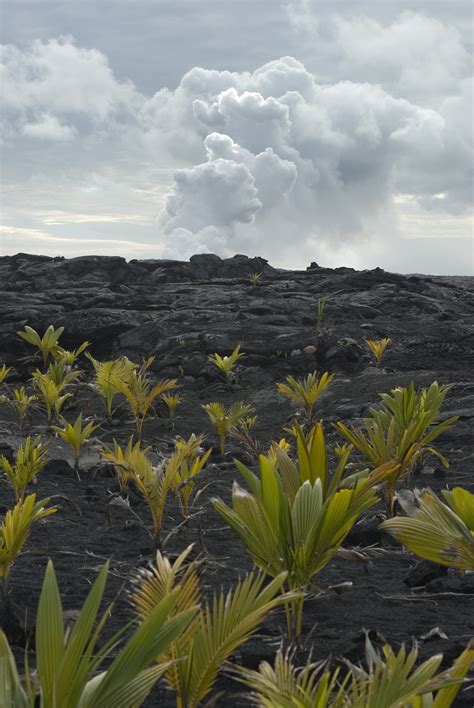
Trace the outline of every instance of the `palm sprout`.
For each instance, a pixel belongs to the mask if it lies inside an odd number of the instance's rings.
[[[212,402],[202,406],[208,415],[210,420],[214,427],[219,437],[221,454],[225,453],[225,439],[233,429],[241,425],[249,414],[253,412],[253,408],[249,405],[244,404],[241,402],[234,403],[228,410],[220,402]]]
[[[175,444],[175,451],[174,456],[177,462],[175,466],[176,471],[174,479],[171,482],[171,488],[175,494],[179,497],[181,512],[184,518],[188,517],[190,500],[194,490],[196,482],[196,477],[203,469],[213,449],[211,448],[203,452],[202,445],[204,440],[203,436],[195,436],[193,433],[188,440],[180,438]]]
[[[53,417],[59,418],[64,404],[73,395],[70,393],[62,393],[64,386],[56,384],[48,374],[43,374],[38,371],[33,374],[34,378],[34,384],[37,391],[38,397],[44,406],[46,411],[48,422],[52,421]]]
[[[19,331],[16,334],[28,343],[36,347],[40,352],[42,356],[44,365],[46,365],[49,358],[54,356],[57,351],[59,346],[58,343],[60,337],[64,331],[64,327],[60,327],[56,329],[51,324],[42,337],[32,328],[26,325],[24,333]]]
[[[450,491],[442,492],[449,504],[443,504],[431,491],[426,490],[418,494],[418,509],[408,517],[394,517],[384,522],[380,526],[396,538],[415,554],[436,563],[462,570],[474,571],[474,495],[467,490],[457,487]]]
[[[74,467],[77,471],[79,464],[79,460],[82,448],[89,439],[92,434],[99,426],[92,421],[83,426],[82,417],[82,413],[80,413],[73,424],[70,423],[63,419],[63,428],[55,426],[51,426],[52,430],[59,435],[59,437],[71,447],[73,453]]]
[[[240,345],[238,345],[229,356],[221,357],[217,352],[207,358],[208,360],[218,368],[228,386],[234,381],[234,370],[239,359],[246,355],[240,351]]]
[[[355,482],[353,488],[339,488],[325,480],[325,464],[320,462],[310,469],[312,477],[306,478],[307,470],[284,464],[283,455],[276,458],[260,456],[260,473],[259,478],[239,461],[235,463],[251,491],[246,490],[234,481],[232,493],[232,509],[219,498],[212,500],[215,509],[241,538],[254,564],[273,578],[283,572],[288,572],[287,583],[289,589],[307,591],[316,575],[327,565],[337,552],[358,516],[379,501],[373,487],[384,480],[394,467],[392,462],[375,470],[364,479]],[[304,595],[286,605],[288,631],[299,636],[302,626],[302,614]],[[280,455],[275,449],[273,454]]]
[[[80,346],[73,350],[67,350],[59,346],[54,353],[54,357],[56,361],[64,363],[68,366],[72,367],[81,354],[90,346],[90,342],[84,341]]]
[[[0,368],[0,384],[4,383],[5,380],[8,374],[11,370],[11,367],[7,367],[4,363]]]
[[[163,394],[175,387],[177,384],[177,379],[158,381],[154,386],[145,372],[153,360],[151,357],[139,370],[133,370],[127,380],[120,380],[114,376],[113,379],[117,390],[124,395],[135,419],[137,437],[140,441],[144,421],[156,399],[162,397]]]
[[[367,637],[366,642],[367,669],[349,663],[349,670],[341,677],[341,668],[331,672],[325,662],[314,663],[310,662],[300,668],[295,667],[291,654],[278,651],[273,667],[267,661],[260,664],[258,671],[234,665],[230,670],[237,679],[251,689],[250,701],[262,708],[380,708],[400,708],[404,706],[423,706],[427,708],[450,708],[474,660],[474,647],[468,646],[456,660],[450,669],[438,673],[443,655],[434,655],[417,667],[418,651],[416,644],[408,653],[403,645],[397,653],[386,643],[382,648],[382,654],[378,653]]]
[[[110,421],[113,413],[112,407],[114,398],[120,393],[118,386],[119,382],[126,383],[131,379],[132,372],[139,366],[124,357],[103,362],[97,361],[90,353],[86,352],[86,357],[92,362],[95,372],[95,378],[94,387],[101,397],[103,397],[105,402],[107,417]]]
[[[334,375],[330,375],[326,372],[318,379],[316,372],[309,374],[303,379],[296,379],[292,376],[288,376],[286,380],[286,384],[281,383],[277,384],[278,391],[298,404],[305,411],[308,424],[311,424],[314,405],[320,396],[327,388],[331,382]]]
[[[176,412],[178,407],[182,401],[182,397],[179,393],[172,394],[164,393],[161,397],[166,406],[168,410],[169,418],[172,424],[174,430],[174,420],[176,416]]]
[[[280,574],[266,585],[264,574],[250,573],[226,595],[222,592],[209,603],[203,605],[187,629],[175,642],[168,652],[158,657],[157,662],[173,661],[165,676],[168,684],[175,690],[177,708],[196,708],[213,688],[221,666],[226,659],[253,634],[269,612],[284,601],[285,596],[278,596],[285,580],[285,574]],[[191,545],[172,564],[158,552],[153,566],[138,577],[132,599],[141,620],[145,620],[155,608],[174,588],[179,588],[175,611],[182,611],[203,601],[196,561],[184,567],[185,561],[191,550]],[[179,657],[183,657],[180,661],[174,662]]]
[[[114,448],[113,450],[104,445],[101,452],[102,458],[112,463],[116,472],[119,484],[120,492],[123,493],[126,491],[130,474],[129,472],[130,468],[134,469],[138,474],[142,474],[142,467],[147,467],[151,464],[147,456],[147,452],[149,451],[149,447],[142,449],[140,443],[141,442],[133,443],[133,435],[128,440],[127,446],[124,450],[114,438]]]
[[[389,338],[384,338],[380,340],[365,339],[366,343],[373,355],[375,359],[377,366],[380,367],[382,359],[386,349],[390,345],[392,340]]]
[[[13,508],[7,512],[0,526],[0,596],[5,598],[8,579],[12,565],[20,553],[30,533],[33,523],[50,515],[58,510],[54,507],[47,508],[49,497],[36,502],[36,495],[32,494],[19,500]]]
[[[123,632],[123,628],[94,654],[100,633],[111,611],[111,606],[98,618],[99,609],[103,598],[108,570],[108,564],[101,569],[71,630],[64,626],[63,611],[53,565],[50,560],[46,571],[36,617],[36,671],[31,675],[27,664],[26,691],[23,687],[6,635],[0,630],[0,661],[2,681],[0,681],[0,705],[21,708],[35,708],[38,695],[42,706],[57,706],[63,708],[106,708],[113,706],[141,706],[158,680],[169,668],[169,663],[152,665],[155,657],[168,651],[170,646],[186,629],[196,612],[197,607],[189,607],[182,611],[176,609],[178,589],[169,593],[156,604],[143,623],[137,628],[106,669],[101,668]]]
[[[428,388],[415,393],[413,382],[409,387],[392,389],[391,394],[382,394],[382,408],[369,410],[372,415],[364,420],[365,431],[355,427],[348,428],[341,421],[334,426],[374,467],[393,459],[399,463],[399,467],[395,470],[392,479],[387,480],[386,501],[389,514],[393,513],[396,486],[408,476],[416,463],[422,461],[423,455],[429,452],[438,457],[444,466],[448,468],[448,462],[431,443],[457,421],[457,415],[436,423],[442,403],[451,386],[440,386],[435,382]]]
[[[19,418],[20,430],[22,430],[25,418],[28,412],[30,405],[37,399],[37,395],[29,395],[23,387],[13,389],[13,397],[10,401],[11,406],[14,408]]]
[[[6,473],[14,490],[16,500],[23,501],[26,489],[29,484],[36,479],[39,472],[44,468],[47,463],[46,456],[48,449],[48,444],[42,442],[40,436],[32,439],[29,435],[23,444],[20,445],[15,455],[15,463],[13,466],[4,455],[0,456],[0,469]]]

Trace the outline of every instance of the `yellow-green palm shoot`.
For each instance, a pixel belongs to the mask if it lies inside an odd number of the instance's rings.
[[[87,351],[85,355],[93,365],[95,372],[95,377],[94,388],[104,400],[108,419],[112,419],[113,411],[112,407],[114,399],[120,392],[118,388],[119,382],[126,383],[130,380],[133,371],[137,369],[138,365],[130,361],[128,358],[124,357],[112,360],[101,362],[97,360]]]
[[[392,390],[390,394],[381,394],[382,406],[378,409],[370,409],[371,417],[364,419],[365,431],[353,426],[349,428],[340,421],[335,425],[336,429],[361,453],[372,466],[378,466],[390,460],[396,460],[399,464],[392,478],[387,480],[386,491],[386,501],[388,512],[392,515],[396,487],[405,480],[417,462],[421,462],[426,452],[435,455],[445,467],[449,466],[448,460],[432,445],[433,441],[454,424],[458,418],[454,416],[436,423],[443,402],[451,386],[441,386],[435,381],[429,388],[416,392],[413,383],[405,388],[399,387]]]
[[[8,477],[15,493],[16,500],[23,500],[27,488],[29,484],[36,480],[37,476],[47,463],[46,457],[48,449],[48,444],[42,442],[40,436],[33,438],[28,436],[23,444],[21,444],[15,454],[15,462],[13,466],[4,455],[0,456],[0,468]]]
[[[37,398],[37,396],[28,394],[24,387],[23,387],[13,389],[12,396],[10,403],[15,410],[19,418],[20,430],[23,428],[24,421],[31,405]]]
[[[7,367],[4,363],[0,368],[0,385],[4,382],[8,374],[11,370],[12,367]]]
[[[234,371],[238,360],[246,355],[240,351],[240,345],[238,345],[230,355],[222,357],[216,352],[207,359],[218,368],[227,384],[231,383]]]
[[[380,340],[365,339],[366,343],[373,355],[375,359],[377,366],[380,367],[381,365],[382,359],[386,349],[390,345],[392,340],[389,338],[384,338]]]
[[[394,517],[382,523],[381,527],[417,555],[433,562],[463,571],[474,571],[474,494],[457,486],[451,491],[444,491],[443,495],[449,504],[442,503],[435,494],[427,489],[418,495],[418,509],[408,517]]]
[[[115,381],[116,388],[126,399],[133,415],[135,419],[136,433],[139,440],[141,439],[143,424],[147,416],[155,401],[168,391],[174,388],[177,384],[177,379],[158,381],[155,385],[146,374],[133,370],[128,381]]]
[[[173,421],[176,416],[176,412],[178,407],[181,403],[183,399],[181,395],[177,393],[172,394],[164,393],[161,397],[167,408],[170,420]]]
[[[51,429],[65,442],[70,446],[73,454],[74,464],[74,468],[78,470],[80,455],[85,444],[90,438],[92,434],[100,425],[91,421],[84,426],[81,412],[73,424],[70,423],[63,419],[63,428],[56,426],[51,426]]]
[[[102,630],[111,612],[111,604],[100,614],[108,571],[108,563],[101,569],[71,629],[65,626],[62,603],[52,562],[49,560],[44,579],[35,624],[35,645],[36,667],[31,673],[27,659],[25,684],[21,680],[6,635],[0,631],[0,657],[2,664],[2,680],[0,686],[0,705],[18,708],[33,708],[37,705],[50,708],[110,708],[114,706],[141,706],[155,684],[169,668],[169,664],[155,664],[155,657],[165,653],[177,638],[183,634],[197,612],[196,606],[182,611],[176,608],[178,589],[166,595],[115,654],[114,659],[110,662],[110,654],[124,634],[125,626],[107,642],[96,648]]]
[[[308,424],[311,424],[312,420],[314,405],[323,392],[327,389],[335,375],[325,372],[319,379],[316,372],[308,374],[304,379],[297,379],[292,376],[288,376],[286,380],[287,384],[281,383],[277,384],[278,391],[283,395],[295,402],[299,406],[304,409]]]
[[[178,496],[183,517],[186,518],[189,513],[190,500],[194,490],[196,482],[196,477],[203,469],[211,453],[212,448],[205,451],[201,448],[204,441],[203,436],[197,436],[192,434],[188,440],[181,438],[176,441],[175,446],[175,452],[171,457],[167,464],[174,464],[176,471],[171,483],[171,489]]]
[[[18,500],[15,506],[7,512],[0,526],[0,596],[5,597],[7,581],[13,564],[20,553],[30,533],[32,524],[58,511],[55,507],[47,507],[49,497],[37,502],[35,493],[22,499]]]
[[[51,324],[42,337],[31,327],[25,325],[25,331],[21,332],[18,330],[17,335],[25,341],[38,349],[42,356],[44,365],[46,365],[49,358],[54,356],[58,349],[58,341],[64,331],[64,327],[60,327],[56,329]]]
[[[48,374],[42,374],[39,372],[35,372],[33,382],[36,389],[38,398],[44,406],[46,411],[48,422],[51,423],[53,417],[57,419],[60,415],[65,402],[72,396],[72,393],[62,393],[64,386],[56,384]]]
[[[315,336],[315,346],[317,350],[320,342],[321,333],[321,329],[323,320],[325,305],[325,301],[326,302],[324,298],[317,298],[317,314]]]
[[[56,361],[61,362],[65,364],[70,367],[72,367],[81,354],[90,346],[90,342],[84,341],[80,346],[75,349],[71,350],[67,350],[59,346],[54,353],[54,357]]]
[[[294,665],[291,654],[279,650],[273,665],[265,661],[255,670],[240,666],[231,666],[231,673],[252,691],[252,703],[265,708],[349,708],[400,708],[404,706],[425,706],[429,708],[450,708],[474,660],[474,646],[468,646],[449,669],[438,672],[444,656],[437,654],[419,665],[418,649],[415,645],[408,653],[403,645],[396,653],[387,643],[382,648],[382,653],[377,652],[367,637],[366,642],[366,653],[367,669],[346,662],[350,669],[342,674],[340,667],[330,672],[327,662],[310,662],[298,668]]]
[[[261,272],[253,272],[249,277],[251,284],[255,287],[258,285],[262,277],[263,273]]]
[[[149,447],[141,448],[140,442],[133,443],[133,436],[131,436],[128,441],[126,448],[122,448],[118,442],[114,439],[114,449],[109,448],[103,444],[101,455],[103,459],[113,464],[116,472],[121,494],[125,492],[127,488],[130,475],[130,470],[133,470],[135,475],[144,476],[150,476],[149,468],[151,463],[147,455],[150,449]]]
[[[205,603],[196,561],[184,565],[191,550],[191,545],[172,564],[158,552],[153,567],[141,572],[131,597],[141,621],[145,621],[164,598],[173,590],[179,591],[174,612],[200,605],[200,609],[186,631],[181,634],[167,652],[157,658],[158,662],[173,662],[165,675],[168,685],[176,692],[176,708],[197,708],[213,689],[221,667],[234,651],[253,635],[269,612],[282,603],[288,596],[281,595],[286,576],[283,572],[267,584],[264,574],[250,573],[225,595],[222,591],[209,603]]]
[[[44,375],[49,376],[54,383],[55,383],[59,390],[62,390],[74,383],[80,376],[81,372],[77,370],[73,370],[64,361],[50,362],[45,374],[43,374],[37,370],[37,371],[33,373],[33,378],[40,377]]]
[[[226,438],[232,430],[240,425],[254,410],[252,407],[241,402],[234,403],[231,407],[227,409],[219,402],[212,402],[202,406],[206,412],[219,437],[221,454],[225,453],[225,442]]]
[[[237,460],[236,466],[249,487],[249,492],[234,481],[232,492],[232,508],[217,498],[212,500],[215,509],[243,541],[254,564],[270,576],[276,577],[283,572],[288,573],[287,582],[288,590],[307,592],[314,578],[333,558],[360,514],[372,507],[379,499],[373,488],[385,479],[392,469],[391,463],[374,471],[364,479],[355,482],[352,488],[340,488],[327,492],[320,473],[312,483],[309,478],[302,482],[300,473],[299,487],[294,495],[290,484],[282,479],[276,465],[271,459],[262,455],[259,459],[260,471],[259,477]],[[288,632],[299,636],[302,626],[303,595],[286,606]]]
[[[147,455],[149,448],[141,449],[139,441],[133,446],[131,440],[125,452],[119,448],[116,461],[105,452],[104,457],[123,469],[123,483],[132,482],[142,495],[149,508],[152,521],[152,531],[150,535],[153,540],[155,550],[161,546],[161,534],[166,502],[176,476],[178,459],[172,456],[169,460],[164,460],[161,465],[154,466]]]

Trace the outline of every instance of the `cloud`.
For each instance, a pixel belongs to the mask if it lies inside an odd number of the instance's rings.
[[[52,115],[45,114],[35,122],[27,123],[23,126],[22,131],[25,136],[42,140],[53,141],[68,141],[73,140],[77,133],[76,129],[72,126],[61,124],[58,119]]]
[[[447,234],[469,234],[467,215],[472,199],[472,91],[465,42],[460,32],[438,18],[419,13],[399,13],[395,4],[383,3],[366,16],[367,3],[354,15],[353,4],[342,0],[329,8],[310,1],[290,2],[292,55],[249,66],[248,56],[210,63],[224,70],[193,66],[174,87],[162,88],[152,95],[143,93],[130,81],[119,79],[103,51],[83,47],[70,36],[36,40],[20,47],[10,43],[1,49],[2,64],[5,207],[10,222],[74,241],[73,249],[89,247],[83,237],[104,238],[105,250],[115,240],[149,240],[157,255],[181,258],[206,250],[226,256],[238,252],[265,256],[278,266],[302,266],[312,260],[363,265],[377,257],[384,267],[399,263],[398,252],[408,252],[401,237],[427,235],[441,223]],[[275,56],[269,37],[263,37],[259,55]]]
[[[269,256],[278,251],[280,262],[291,257],[296,245],[305,255],[324,248],[369,241],[383,230],[388,238],[397,237],[395,195],[408,194],[425,203],[436,199],[436,207],[447,211],[470,206],[465,191],[471,163],[468,125],[460,126],[454,106],[469,95],[448,98],[437,110],[392,95],[379,85],[346,81],[320,85],[303,64],[291,56],[267,63],[252,73],[240,74],[193,69],[181,82],[175,92],[167,91],[152,99],[158,124],[172,123],[174,129],[166,148],[172,153],[177,144],[180,157],[182,144],[192,144],[197,163],[193,168],[178,171],[160,219],[169,253],[182,254],[182,238],[186,243],[186,253],[192,250],[192,233],[198,248],[217,248],[220,255],[247,250]],[[287,238],[290,232],[298,233],[296,242]]]

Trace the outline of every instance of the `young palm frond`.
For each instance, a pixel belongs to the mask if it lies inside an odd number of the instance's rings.
[[[37,395],[29,395],[23,387],[13,389],[13,398],[9,402],[16,412],[19,419],[20,430],[22,430],[25,419],[31,404],[37,399]]]
[[[182,516],[188,518],[190,500],[194,490],[196,482],[196,477],[203,469],[213,449],[211,448],[203,452],[202,445],[204,441],[204,436],[195,436],[193,433],[188,440],[181,438],[176,441],[175,446],[175,452],[167,462],[168,465],[174,465],[176,472],[174,477],[171,482],[171,489],[179,498]]]
[[[207,359],[218,368],[227,384],[230,385],[233,380],[234,370],[239,359],[246,355],[240,351],[240,345],[238,345],[230,355],[222,357],[216,352]]]
[[[373,355],[375,359],[377,366],[380,367],[382,359],[386,349],[390,345],[392,340],[389,338],[384,338],[380,340],[365,339],[366,343]]]
[[[44,365],[46,365],[49,357],[53,357],[58,349],[58,342],[60,337],[64,331],[64,327],[60,327],[56,329],[51,324],[42,337],[32,328],[26,325],[24,332],[17,331],[17,335],[28,343],[38,348],[42,356]]]
[[[267,661],[260,664],[258,671],[238,666],[231,666],[229,670],[239,681],[251,689],[250,701],[263,708],[346,708],[399,708],[403,706],[424,706],[428,708],[450,708],[474,659],[474,648],[468,647],[448,670],[438,673],[443,656],[435,655],[416,668],[418,651],[415,645],[408,654],[403,645],[397,654],[387,643],[383,647],[383,656],[377,653],[367,638],[366,643],[367,669],[349,664],[349,671],[342,677],[340,668],[329,672],[326,662],[315,663],[311,662],[300,668],[294,666],[291,654],[278,651],[273,667]]]
[[[50,363],[45,374],[55,383],[59,390],[63,390],[79,378],[81,374],[81,372],[77,370],[72,370],[70,366],[63,361],[55,361]],[[37,370],[33,375],[33,378],[44,375]]]
[[[212,603],[203,606],[185,632],[177,639],[170,653],[158,657],[158,661],[166,661],[181,656],[182,660],[172,665],[166,675],[166,680],[176,692],[177,708],[193,708],[200,704],[213,688],[221,666],[237,648],[253,634],[269,612],[283,602],[288,597],[280,594],[286,577],[284,573],[265,585],[265,575],[251,573],[226,595],[222,592],[213,598]],[[194,605],[202,598],[196,561],[183,568],[183,563],[193,547],[188,547],[172,565],[158,553],[155,563],[149,571],[142,572],[136,583],[132,598],[140,618],[145,619],[164,595],[174,587],[178,587],[177,607],[184,609],[190,604]]]
[[[0,526],[0,594],[5,595],[7,580],[13,563],[18,556],[30,533],[33,523],[50,515],[58,510],[54,507],[47,508],[49,497],[36,502],[36,495],[32,494],[18,501],[14,507],[7,512]]]
[[[82,417],[82,413],[80,413],[73,424],[69,423],[64,419],[62,420],[64,427],[51,426],[52,430],[59,435],[59,437],[71,447],[73,453],[74,463],[74,469],[78,468],[81,451],[84,445],[89,439],[92,434],[100,425],[90,422],[83,426]]]
[[[125,493],[130,475],[129,469],[134,469],[137,475],[149,475],[148,469],[151,464],[147,456],[147,452],[151,449],[149,447],[141,448],[140,442],[133,444],[133,435],[128,440],[127,446],[124,450],[114,438],[114,448],[113,450],[103,445],[101,453],[102,458],[113,464],[116,472],[119,484],[120,492]],[[142,468],[146,468],[144,473]]]
[[[394,388],[390,394],[382,394],[382,407],[378,409],[369,409],[372,415],[364,420],[365,430],[354,427],[349,428],[339,421],[334,427],[373,465],[380,465],[390,460],[396,460],[399,464],[392,479],[387,480],[386,495],[387,510],[392,514],[396,488],[410,473],[417,462],[422,460],[424,454],[430,453],[438,457],[444,466],[448,468],[448,462],[431,443],[455,423],[458,418],[454,416],[436,423],[442,403],[450,387],[440,386],[435,382],[428,388],[415,393],[413,382],[408,388]]]
[[[59,346],[57,348],[53,355],[56,361],[63,363],[70,367],[72,367],[81,354],[90,346],[90,342],[84,341],[80,346],[73,350],[67,350]]]
[[[261,280],[263,273],[261,272],[254,272],[250,274],[249,279],[250,283],[255,287],[258,285]]]
[[[309,374],[303,379],[296,379],[292,376],[288,376],[286,380],[286,384],[281,383],[277,384],[278,391],[298,404],[305,411],[308,424],[311,424],[312,418],[313,408],[317,400],[320,396],[327,388],[335,375],[329,375],[327,371],[318,379],[316,372]]]
[[[112,419],[112,407],[114,399],[120,392],[117,386],[118,382],[127,383],[131,378],[132,372],[138,368],[138,365],[132,362],[125,357],[102,362],[98,361],[87,351],[85,355],[93,365],[95,372],[95,381],[93,386],[98,393],[104,400],[108,419]]]
[[[177,379],[158,381],[154,386],[145,373],[146,369],[153,360],[151,357],[138,371],[133,370],[127,381],[117,379],[113,380],[118,391],[124,395],[135,419],[137,437],[140,441],[144,421],[156,399],[161,397],[164,393],[174,388],[177,384]]]
[[[375,470],[364,479],[356,482],[352,488],[332,489],[325,494],[322,478],[318,475],[313,483],[308,479],[300,481],[296,494],[293,480],[283,482],[278,470],[278,462],[272,461],[271,457],[260,456],[260,476],[258,477],[241,463],[236,461],[238,469],[246,481],[250,491],[244,489],[234,482],[232,493],[232,509],[217,497],[212,500],[215,509],[241,538],[254,564],[273,578],[283,572],[288,572],[287,583],[289,590],[307,591],[316,575],[327,565],[337,552],[358,517],[379,500],[373,488],[392,472],[394,464],[390,463]],[[288,631],[300,635],[304,595],[287,606]],[[288,470],[288,479],[294,474]]]
[[[57,385],[48,374],[42,374],[38,371],[33,374],[34,382],[37,392],[37,397],[41,402],[45,408],[49,424],[54,417],[59,418],[64,404],[72,395],[72,393],[62,393],[63,386]]]
[[[443,492],[448,504],[443,504],[431,491],[426,490],[418,494],[418,509],[408,517],[394,517],[382,523],[381,527],[396,538],[415,554],[436,563],[462,570],[474,571],[474,495],[467,490],[458,487],[448,492]]]
[[[0,385],[4,382],[8,374],[11,370],[12,367],[7,367],[4,363],[0,368]]]
[[[161,398],[167,407],[170,421],[173,423],[176,416],[176,412],[178,407],[182,401],[182,397],[179,393],[171,394],[163,393]]]
[[[30,677],[27,666],[26,691],[22,686],[13,656],[4,633],[0,631],[0,660],[6,680],[0,684],[0,705],[15,705],[19,708],[34,708],[38,694],[42,706],[57,706],[63,708],[108,708],[112,706],[140,706],[156,683],[169,667],[169,663],[153,665],[156,656],[162,655],[177,638],[183,633],[197,611],[195,606],[179,612],[175,609],[178,590],[174,590],[156,604],[143,623],[137,628],[106,669],[97,673],[126,628],[121,630],[94,654],[100,633],[111,611],[110,605],[99,618],[99,609],[103,598],[109,565],[102,567],[70,632],[64,625],[62,604],[52,563],[48,562],[36,617],[36,672]],[[6,699],[15,695],[15,704]]]
[[[46,456],[48,449],[48,444],[42,442],[40,436],[32,439],[29,435],[23,444],[20,445],[15,455],[15,463],[13,466],[4,455],[0,456],[0,469],[6,473],[14,489],[16,501],[23,500],[26,489],[29,484],[36,479],[39,472],[44,468],[47,463]]]
[[[233,428],[235,428],[242,424],[246,417],[252,413],[254,409],[249,405],[244,404],[241,402],[234,403],[228,410],[220,402],[212,402],[202,406],[208,415],[210,420],[219,436],[221,453],[224,454],[225,448],[225,440]]]

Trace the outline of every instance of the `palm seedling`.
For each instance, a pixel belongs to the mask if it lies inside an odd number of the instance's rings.
[[[93,365],[95,372],[95,381],[93,385],[95,389],[104,400],[106,408],[107,418],[111,420],[113,412],[112,408],[114,399],[120,392],[117,387],[119,382],[126,383],[131,379],[132,373],[136,369],[138,365],[132,362],[125,357],[120,358],[103,362],[97,361],[90,353],[86,352],[86,356]]]
[[[235,375],[236,365],[239,359],[246,355],[240,351],[240,345],[238,345],[230,355],[222,357],[216,352],[207,359],[218,368],[228,386],[231,386],[235,379]]]
[[[444,466],[448,468],[448,462],[432,444],[434,440],[451,427],[457,420],[456,415],[436,423],[441,407],[450,386],[441,386],[435,381],[429,388],[415,393],[413,382],[409,387],[392,389],[391,394],[381,394],[382,404],[380,409],[370,409],[371,417],[364,419],[365,431],[355,427],[348,428],[341,421],[335,425],[336,429],[353,445],[372,466],[378,466],[390,460],[396,460],[399,464],[392,477],[387,480],[386,491],[386,501],[388,513],[392,516],[396,488],[410,473],[416,464],[421,463],[424,455],[430,453],[436,456]]]
[[[102,459],[112,463],[116,472],[120,491],[122,494],[126,491],[130,474],[129,469],[141,470],[143,466],[147,467],[150,463],[146,455],[150,449],[149,447],[141,448],[140,442],[133,444],[133,435],[128,440],[127,446],[124,450],[114,438],[114,448],[113,450],[103,445],[101,453]]]
[[[60,327],[56,329],[51,324],[42,337],[32,328],[26,325],[24,332],[17,331],[17,335],[25,341],[38,349],[42,356],[44,365],[46,366],[48,359],[54,356],[58,349],[58,342],[60,337],[64,331],[64,327]]]
[[[58,511],[55,507],[47,507],[49,497],[36,502],[36,494],[31,494],[23,499],[19,499],[14,507],[7,512],[0,526],[0,600],[5,603],[7,596],[7,584],[12,565],[20,553],[30,533],[32,524]]]
[[[111,708],[115,706],[140,706],[144,702],[154,685],[170,667],[169,663],[154,663],[156,657],[165,654],[189,625],[197,611],[196,607],[177,608],[178,587],[157,602],[147,617],[135,630],[111,662],[110,655],[127,627],[123,627],[110,641],[97,648],[99,636],[111,612],[111,605],[99,616],[99,609],[103,598],[108,570],[108,562],[100,571],[71,629],[65,627],[61,600],[53,566],[49,560],[44,579],[37,612],[35,633],[36,671],[30,674],[28,662],[26,668],[26,689],[21,680],[6,635],[0,629],[0,705],[21,708],[33,708],[37,705],[62,708]],[[107,669],[102,665],[108,660]]]
[[[46,374],[42,374],[38,371],[34,372],[33,378],[44,375],[46,375],[53,381],[58,388],[60,390],[64,389],[75,381],[80,377],[81,372],[77,370],[72,370],[70,366],[63,361],[56,361],[50,363],[47,369]]]
[[[309,373],[304,379],[296,379],[292,376],[288,376],[286,380],[287,384],[281,383],[277,384],[278,391],[285,396],[297,403],[297,405],[304,409],[309,426],[312,421],[313,409],[316,402],[321,395],[327,388],[335,375],[324,372],[320,378],[317,377],[317,372]]]
[[[203,452],[202,445],[204,440],[203,436],[197,436],[192,434],[188,440],[181,438],[176,441],[174,454],[168,461],[167,465],[173,465],[175,469],[175,475],[171,482],[171,489],[178,496],[182,515],[184,519],[188,518],[190,501],[196,484],[196,477],[203,469],[212,451],[212,447]]]
[[[250,274],[249,279],[251,284],[255,287],[257,287],[261,280],[263,273],[261,272],[254,272]]]
[[[390,345],[392,340],[389,338],[384,338],[380,340],[365,339],[366,343],[373,355],[376,361],[377,367],[381,367],[381,362],[386,349]]]
[[[68,366],[72,367],[81,354],[90,346],[90,342],[84,341],[80,346],[75,349],[71,350],[67,350],[62,347],[58,346],[54,353],[54,357],[56,361],[63,363]]]
[[[47,374],[43,374],[38,371],[33,374],[34,378],[34,383],[37,393],[37,397],[43,405],[46,411],[48,421],[50,424],[54,416],[58,420],[65,402],[73,395],[70,393],[62,393],[64,386],[58,384]]]
[[[11,367],[7,367],[4,363],[0,368],[0,385],[3,384],[7,376],[11,369]]]
[[[182,401],[182,397],[179,393],[172,394],[164,393],[161,397],[167,408],[168,412],[169,418],[174,429],[174,420],[176,416],[176,412],[178,407]]]
[[[69,445],[73,453],[74,469],[78,471],[80,455],[85,444],[90,438],[92,433],[100,426],[92,421],[83,426],[82,413],[80,413],[73,424],[69,423],[63,418],[62,420],[63,428],[56,426],[51,426],[51,428],[63,441]]]
[[[26,490],[29,484],[35,480],[40,471],[44,468],[47,463],[46,457],[48,449],[48,444],[41,442],[40,435],[33,439],[29,435],[21,446],[20,445],[15,455],[15,462],[13,466],[4,455],[0,456],[0,470],[4,471],[8,477],[15,493],[15,497],[17,501],[23,501]]]
[[[253,436],[253,429],[257,420],[257,415],[253,416],[246,416],[238,425],[230,429],[230,435],[243,444],[249,451],[258,456],[261,451],[260,442]]]
[[[169,461],[165,459],[160,466],[154,466],[147,455],[149,448],[141,449],[139,441],[134,446],[131,438],[124,452],[116,442],[114,451],[104,449],[102,455],[116,466],[116,469],[121,469],[119,480],[121,488],[125,489],[128,482],[132,482],[141,494],[148,506],[152,521],[152,530],[149,534],[153,541],[154,549],[161,547],[161,533],[166,502],[176,476],[176,467],[178,463],[176,456],[172,456]]]
[[[32,403],[37,399],[37,395],[29,395],[23,387],[13,389],[13,398],[9,401],[11,406],[15,409],[19,419],[20,432],[22,430],[26,416]]]
[[[172,389],[177,385],[177,379],[172,379],[162,380],[153,385],[152,380],[145,374],[146,370],[153,360],[151,357],[139,370],[133,370],[128,380],[124,380],[114,379],[115,386],[120,393],[124,395],[128,403],[135,420],[137,439],[141,439],[143,424],[156,399],[161,398],[163,394]]]
[[[396,653],[388,644],[384,644],[380,654],[366,637],[366,654],[367,668],[349,663],[344,676],[340,668],[330,672],[327,662],[309,662],[299,669],[294,665],[291,654],[279,650],[273,666],[266,661],[261,663],[258,670],[232,665],[229,672],[251,690],[250,700],[253,704],[266,708],[359,708],[400,708],[404,706],[423,706],[427,708],[450,708],[474,660],[474,646],[468,646],[449,669],[438,672],[444,656],[436,654],[417,667],[418,651],[416,644],[408,653],[403,645]]]
[[[303,591],[302,596],[286,604],[288,632],[298,636],[301,632],[304,595],[310,589],[315,577],[333,558],[359,516],[379,500],[373,487],[383,481],[395,466],[391,462],[375,470],[364,478],[351,480],[352,487],[341,487],[346,462],[340,460],[332,481],[328,475],[324,440],[317,430],[312,448],[302,439],[298,465],[292,462],[283,446],[274,446],[269,456],[259,456],[260,474],[256,475],[241,463],[235,462],[249,488],[249,492],[234,481],[232,493],[232,508],[219,499],[213,499],[214,508],[240,537],[255,565],[274,578],[281,572],[287,572],[287,589],[293,591]]]
[[[212,402],[202,406],[206,412],[219,437],[221,454],[225,453],[225,439],[233,429],[240,426],[249,415],[254,411],[250,405],[246,405],[241,402],[234,403],[228,410],[220,402]]]
[[[394,517],[382,523],[381,527],[418,556],[439,564],[455,568],[461,571],[474,571],[474,494],[457,486],[451,491],[443,491],[447,504],[442,503],[431,491],[427,490],[417,494],[418,508],[407,517]]]
[[[181,634],[167,652],[157,658],[158,662],[172,662],[165,676],[168,685],[175,691],[177,708],[196,708],[212,690],[221,666],[239,646],[246,642],[257,629],[269,612],[283,602],[287,596],[280,595],[285,579],[285,573],[277,575],[271,582],[266,583],[264,574],[250,573],[225,595],[223,591],[213,598],[212,602],[203,604],[203,595],[196,561],[183,565],[191,550],[191,545],[172,564],[158,552],[154,564],[147,570],[143,570],[137,580],[132,599],[141,622],[145,620],[155,608],[174,588],[178,588],[178,596],[174,612],[183,611],[199,603],[201,607],[186,631]]]

